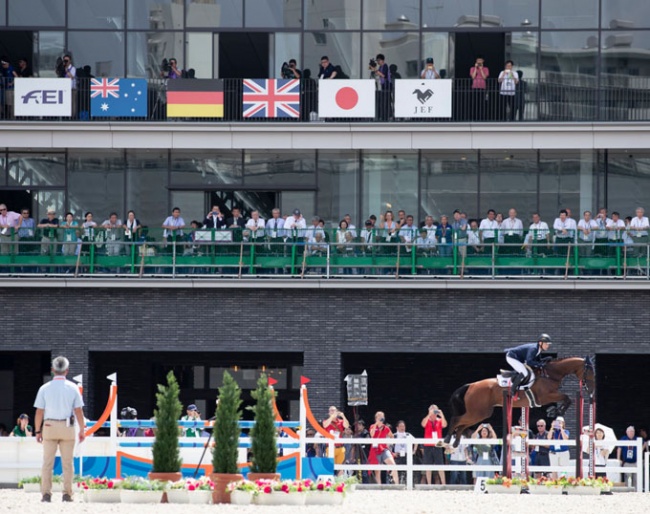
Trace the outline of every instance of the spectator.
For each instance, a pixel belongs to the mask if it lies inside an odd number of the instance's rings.
[[[606,257],[608,253],[608,239],[607,226],[611,223],[611,219],[607,217],[607,209],[601,208],[598,212],[595,221],[598,227],[594,234],[594,255]]]
[[[250,233],[250,240],[255,241],[259,240],[262,241],[264,237],[265,220],[261,218],[258,210],[253,210],[251,213],[251,217],[246,223],[245,227]]]
[[[127,219],[123,227],[124,231],[125,241],[130,242],[135,242],[137,239],[138,233],[141,227],[140,221],[136,218],[134,210],[130,210],[127,214]]]
[[[41,243],[41,255],[48,255],[55,251],[54,244],[57,240],[57,230],[59,226],[59,221],[53,208],[48,208],[47,213],[47,218],[42,218],[37,227],[47,229],[42,232]],[[2,207],[0,204],[0,211]]]
[[[550,466],[549,451],[549,446],[543,445],[534,446],[530,445],[531,451],[531,464],[535,466]],[[537,433],[534,434],[533,439],[538,440],[548,440],[548,433],[546,427],[546,421],[542,418],[536,422]],[[535,473],[535,477],[539,478],[545,474],[543,473]]]
[[[13,66],[11,65],[7,56],[2,56],[0,59],[0,118],[12,119],[14,116],[14,111],[13,107],[14,103],[14,80],[16,76]]]
[[[167,66],[165,66],[165,59],[163,62],[163,68],[161,71],[161,77],[169,79],[179,79],[183,77],[183,72],[178,69],[177,59],[173,57],[168,60]]]
[[[499,224],[496,219],[496,211],[490,208],[487,212],[487,218],[482,220],[479,226],[479,231],[481,240],[484,245],[491,245],[497,242],[497,233],[499,226]]]
[[[569,449],[568,445],[556,444],[549,447],[549,455],[550,465],[554,467],[561,466],[568,466],[570,457],[569,453]],[[552,430],[548,432],[547,436],[548,440],[567,441],[569,438],[569,431],[565,429],[565,422],[563,416],[558,416],[552,424]],[[553,472],[551,475],[554,479],[558,476],[557,472]],[[560,473],[566,476],[566,470]]]
[[[417,237],[417,230],[414,224],[414,219],[412,215],[407,215],[405,224],[400,228],[398,235],[400,240],[400,242],[404,245],[404,249],[408,255],[411,251],[414,242]]]
[[[183,228],[185,227],[185,223],[182,217],[180,208],[174,207],[172,210],[172,215],[166,218],[163,223],[162,228],[164,229],[163,236],[168,242],[173,242],[177,237],[182,240],[183,232]]]
[[[118,436],[123,437],[141,437],[145,436],[145,431],[143,428],[136,426],[122,429]],[[137,421],[138,417],[138,412],[135,408],[127,406],[120,411],[120,418],[127,421]]]
[[[650,225],[648,218],[644,216],[644,210],[641,206],[636,209],[636,216],[630,221],[630,236],[631,236],[635,246],[633,250],[634,256],[640,257],[645,256],[646,246],[648,242],[648,232]]]
[[[409,450],[408,444],[396,442],[393,449],[393,454],[396,465],[407,465],[407,453]],[[396,429],[394,436],[396,440],[402,440],[408,438],[414,438],[410,433],[406,432],[406,426],[404,420],[397,421]],[[400,484],[406,484],[406,471],[399,471],[398,474]]]
[[[553,226],[555,234],[555,254],[562,256],[567,252],[563,249],[574,240],[576,231],[576,221],[569,217],[569,212],[566,208],[559,211],[559,217],[555,219]]]
[[[455,435],[450,442],[454,451],[449,456],[450,464],[456,466],[463,466],[468,464],[472,464],[472,461],[469,450],[469,446],[461,442],[455,449],[453,446],[455,442]],[[450,477],[450,485],[463,485],[467,484],[466,472],[452,470]]]
[[[318,76],[319,79],[333,79],[337,78],[338,73],[335,68],[329,60],[328,56],[322,56],[321,58]]]
[[[318,445],[317,445],[312,442],[308,442],[306,445],[306,457],[310,458],[319,457],[320,455],[319,449]],[[317,435],[313,428],[308,428],[306,431],[306,438],[313,438]]]
[[[306,221],[304,217],[302,217],[300,209],[294,209],[293,214],[285,219],[284,224],[285,233],[287,237],[294,241],[301,240],[305,237],[306,225]]]
[[[394,89],[395,85],[395,81],[402,78],[401,74],[398,71],[398,67],[396,64],[392,64],[389,66],[389,70],[391,82],[390,85],[391,89]]]
[[[499,460],[496,454],[495,446],[489,443],[481,443],[473,446],[474,458],[476,465],[495,465],[499,464]],[[483,423],[475,430],[471,437],[473,439],[496,439],[497,437],[493,427],[488,423]],[[481,477],[490,477],[494,475],[494,472],[490,471],[477,471],[473,473],[474,479]]]
[[[330,406],[328,412],[328,417],[323,420],[323,428],[330,433],[336,438],[340,438],[342,435],[346,427],[349,427],[349,423],[343,412],[339,411],[336,406]],[[334,455],[334,460],[335,464],[343,464],[345,460],[345,456],[346,452],[343,444],[335,444]]]
[[[607,477],[606,468],[608,459],[612,448],[605,444],[604,440],[605,436],[603,429],[597,428],[594,433],[594,447],[595,469],[595,476],[605,478]]]
[[[189,404],[186,410],[186,415],[181,417],[181,421],[200,421],[201,417],[197,407],[195,404]],[[200,433],[201,431],[200,427],[183,427],[182,432],[183,436],[188,437],[200,437]]]
[[[467,235],[468,223],[467,219],[463,217],[460,211],[457,208],[453,213],[453,217],[454,221],[452,221],[451,225],[453,232],[453,239],[457,246],[459,252],[462,257],[465,257],[467,246]]]
[[[343,445],[345,458],[344,463],[347,465],[355,465],[353,447],[355,446],[351,443],[344,443]],[[353,430],[351,426],[347,426],[343,432],[342,438],[348,439],[354,437]],[[348,477],[352,476],[356,473],[350,470],[351,471],[345,471],[340,474]]]
[[[18,224],[21,217],[20,213],[12,211],[8,211],[6,204],[0,204],[0,254],[8,254],[11,252],[12,242],[15,236],[14,232]]]
[[[143,436],[146,437],[155,437],[155,428],[153,427],[147,427],[144,431]],[[155,422],[155,417],[151,417],[150,420]]]
[[[369,219],[365,221],[364,226],[365,228],[361,230],[361,234],[360,236],[362,245],[361,248],[361,253],[364,255],[372,255],[374,234],[373,224],[372,220]]]
[[[212,207],[211,211],[207,213],[205,218],[203,222],[203,228],[220,230],[227,228],[227,223],[225,217],[221,211],[219,206],[215,204]]]
[[[394,220],[392,211],[389,210],[384,213],[383,220],[380,220],[379,229],[377,232],[377,238],[383,243],[394,243],[397,235],[397,224]],[[383,245],[381,248],[381,252],[387,254],[392,254],[393,250],[392,245]]]
[[[271,254],[280,255],[284,253],[283,245],[284,241],[283,234],[284,220],[281,216],[280,209],[274,208],[272,211],[272,217],[265,223],[265,232],[267,243],[267,249]]]
[[[524,248],[530,248],[531,255],[535,255],[545,256],[551,253],[550,250],[550,235],[549,228],[546,222],[542,221],[538,213],[534,213],[532,216],[533,223],[529,226],[529,231],[524,242]]]
[[[617,446],[617,459],[621,464],[622,467],[636,467],[637,459],[637,446]],[[633,474],[623,474],[623,482],[636,489],[637,475],[632,473]],[[634,441],[636,432],[634,426],[628,426],[625,435],[621,437],[621,441]]]
[[[478,222],[475,218],[469,221],[468,240],[467,239],[468,250],[468,255],[475,255],[480,254],[484,251],[481,245],[481,234]]]
[[[289,60],[288,65],[286,62],[282,67],[281,72],[282,78],[287,79],[300,79],[302,76],[301,70],[297,68],[297,61],[293,58]]]
[[[516,209],[512,208],[509,211],[509,216],[501,224],[501,231],[503,234],[503,241],[505,244],[501,249],[500,253],[507,254],[519,254],[523,239],[523,222],[518,218]]]
[[[440,256],[444,257],[448,257],[452,255],[453,230],[449,222],[448,216],[442,215],[440,219],[440,224],[436,230],[436,239]]]
[[[62,231],[63,238],[62,251],[63,255],[68,256],[75,255],[78,239],[78,235],[77,231],[79,226],[77,221],[74,218],[71,212],[66,212],[64,223],[60,225],[63,230]]]
[[[592,255],[593,251],[593,246],[595,239],[595,234],[599,227],[597,222],[591,218],[592,215],[590,211],[584,211],[583,215],[583,219],[578,222],[577,227],[579,250],[579,255],[582,257],[588,257]]]
[[[373,444],[368,457],[368,464],[384,464],[394,466],[395,462],[387,444],[382,442]],[[385,439],[394,437],[390,429],[385,423],[385,416],[382,411],[378,411],[375,415],[375,423],[370,426],[370,436],[374,439]],[[398,484],[398,477],[395,469],[389,471],[394,484]],[[381,484],[381,470],[375,470],[375,483]]]
[[[30,217],[30,210],[24,207],[21,211],[21,216],[18,220],[17,227],[17,237],[20,242],[19,249],[19,254],[24,255],[35,254],[36,247],[31,244],[36,241],[35,234],[36,223],[34,219]]]
[[[339,227],[336,234],[337,242],[337,250],[338,254],[344,257],[354,257],[355,247],[353,242],[354,238],[345,219],[344,219],[339,222]],[[352,268],[347,267],[345,268],[339,268],[339,274],[352,274]]]
[[[14,76],[17,77],[27,78],[33,76],[33,72],[31,68],[28,64],[28,61],[26,57],[21,57],[18,61],[18,66],[14,72]]]
[[[376,84],[376,100],[378,119],[384,121],[389,119],[391,112],[391,79],[389,67],[385,61],[385,55],[380,53],[375,58],[370,60],[369,67],[371,78],[375,80]]]
[[[86,244],[83,244],[81,249],[82,253],[90,253],[90,243],[93,243],[95,240],[95,231],[97,224],[93,219],[93,213],[88,211],[85,215],[85,220],[82,225],[83,231],[82,241]]]
[[[71,98],[72,110],[71,116],[74,120],[77,116],[78,108],[77,81],[76,77],[77,75],[77,70],[73,64],[71,54],[65,54],[62,61],[63,67],[63,71],[62,78],[69,78],[71,81],[72,94]]]
[[[429,406],[427,415],[421,420],[421,425],[424,429],[424,438],[433,439],[433,444],[424,444],[423,463],[429,465],[444,465],[444,452],[443,448],[436,445],[437,441],[442,440],[442,430],[447,427],[447,421],[441,409],[439,409],[437,405],[433,404]],[[437,482],[444,486],[446,482],[444,470],[437,470]],[[432,474],[430,470],[426,470],[426,476],[427,484],[432,485]]]
[[[528,86],[527,81],[523,80],[524,71],[517,70],[518,79],[515,96],[515,105],[516,117],[519,121],[523,121],[525,116],[526,95],[528,91]]]
[[[498,81],[500,85],[500,115],[502,120],[514,121],[515,117],[515,100],[516,88],[519,81],[518,75],[513,69],[513,60],[507,60],[503,71],[501,71],[498,77]]]
[[[354,455],[353,460],[355,464],[366,464],[368,455],[368,444],[355,444],[352,448]],[[354,438],[370,438],[370,435],[366,427],[365,421],[362,419],[358,419],[354,424]],[[361,472],[361,483],[370,483],[369,477],[369,473],[366,469]]]
[[[420,230],[420,235],[416,238],[415,243],[417,254],[425,257],[434,256],[436,252],[436,245],[434,240],[429,239],[427,230],[424,226]]]
[[[123,226],[122,222],[118,217],[117,212],[111,212],[108,219],[103,222],[101,226],[105,229],[106,241],[106,254],[109,256],[118,256],[121,252],[121,243],[119,242],[121,238],[120,230]]]
[[[22,413],[17,419],[16,425],[12,431],[9,435],[12,437],[33,437],[33,429],[29,423],[29,417],[26,413]]]
[[[474,66],[470,68],[469,74],[472,81],[471,86],[472,100],[470,104],[471,106],[471,119],[478,120],[484,119],[485,115],[485,107],[487,99],[486,93],[487,89],[487,80],[489,76],[489,69],[484,66],[484,58],[481,56],[477,56]]]
[[[434,65],[434,60],[431,56],[426,59],[426,63],[420,74],[420,78],[425,79],[440,79],[441,77],[439,73],[436,69]]]

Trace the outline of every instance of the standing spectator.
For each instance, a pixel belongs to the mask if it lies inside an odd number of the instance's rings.
[[[166,69],[165,70],[165,66],[161,72],[161,77],[169,79],[179,79],[183,77],[183,72],[178,69],[178,64],[176,58],[173,57],[169,59]]]
[[[442,440],[442,430],[447,427],[447,421],[442,410],[439,409],[437,405],[433,404],[429,406],[427,415],[421,420],[421,425],[424,429],[424,438],[432,439],[433,443],[424,445],[423,463],[427,465],[444,465],[444,448],[436,446],[437,441]],[[445,472],[438,469],[436,482],[445,485]],[[426,476],[427,484],[432,485],[432,475],[431,470],[426,470]]]
[[[382,220],[379,225],[379,229],[377,233],[378,239],[383,243],[394,243],[396,238],[397,224],[394,220],[392,211],[388,210],[385,213]],[[388,254],[393,254],[393,246],[388,244],[381,246],[381,253]]]
[[[320,453],[318,445],[317,445],[312,442],[308,442],[305,447],[306,457],[311,458],[319,457]],[[313,428],[308,428],[306,431],[306,438],[313,438],[317,435]]]
[[[63,255],[68,256],[75,255],[77,246],[78,236],[77,232],[78,226],[78,222],[74,218],[71,212],[66,212],[63,224],[60,225],[62,229],[63,236],[62,253]]]
[[[439,254],[443,257],[447,257],[452,255],[452,249],[453,231],[452,227],[449,223],[448,216],[442,215],[440,219],[440,223],[436,230],[436,238]]]
[[[14,76],[17,77],[27,78],[33,76],[33,72],[31,68],[28,64],[28,61],[26,57],[21,57],[18,61],[18,66],[14,72]]]
[[[181,421],[200,421],[201,419],[200,414],[196,405],[194,404],[189,404],[186,410],[186,415],[181,417]],[[183,427],[182,432],[183,436],[188,437],[200,437],[200,433],[201,431],[199,427]]]
[[[567,251],[563,249],[575,239],[576,225],[575,220],[569,217],[568,210],[566,209],[561,209],[559,213],[559,217],[555,219],[553,226],[555,234],[555,253],[560,256],[563,256]]]
[[[484,245],[491,245],[497,242],[497,232],[500,224],[496,220],[496,211],[490,208],[487,212],[487,218],[481,220],[479,227],[479,231],[481,240]]]
[[[8,211],[6,204],[0,204],[0,254],[8,254],[11,252],[12,242],[15,237],[15,230],[20,220],[21,216],[18,212]]]
[[[600,477],[607,478],[606,468],[608,459],[611,452],[611,447],[604,442],[605,434],[602,428],[597,428],[594,433],[594,440],[595,474],[596,478]]]
[[[498,77],[498,81],[500,85],[500,116],[502,120],[514,121],[515,117],[515,100],[516,88],[519,81],[519,78],[517,74],[513,69],[513,60],[507,60],[503,71],[501,71]]]
[[[436,69],[434,65],[434,60],[431,56],[426,59],[426,63],[420,74],[420,78],[425,79],[440,79],[441,77],[439,73]]]
[[[280,209],[274,208],[272,211],[272,217],[265,223],[265,232],[267,243],[267,248],[270,253],[276,255],[280,255],[284,253],[283,245],[284,241],[283,234],[284,220],[281,216]]]
[[[460,211],[457,208],[453,213],[453,217],[454,221],[452,221],[451,225],[453,232],[453,239],[458,248],[458,251],[462,258],[466,256],[467,244],[468,234],[467,236],[468,224],[467,219],[463,217]]]
[[[57,240],[57,230],[59,226],[59,221],[53,208],[47,208],[47,217],[40,220],[37,228],[47,229],[42,231],[41,244],[41,255],[48,255],[55,252],[54,244]],[[0,212],[2,207],[0,204]]]
[[[549,447],[549,455],[550,465],[554,467],[561,466],[568,466],[570,457],[568,445],[556,444]],[[567,441],[569,438],[569,431],[565,429],[565,421],[562,416],[558,416],[552,424],[552,429],[547,435],[548,440]],[[553,472],[551,475],[554,479],[558,476],[557,472]],[[566,471],[564,471],[559,474],[566,475]]]
[[[372,445],[368,459],[368,464],[377,464],[396,465],[387,443],[377,443]],[[390,429],[385,423],[385,416],[382,411],[378,411],[375,415],[375,423],[370,426],[370,436],[374,439],[384,439],[394,437]],[[398,477],[395,469],[389,471],[394,484],[398,484]],[[375,470],[375,480],[377,484],[381,484],[381,470]]]
[[[62,76],[71,80],[72,95],[71,98],[72,108],[72,112],[71,116],[73,120],[77,117],[78,107],[77,80],[77,72],[76,68],[73,64],[71,54],[66,54],[63,58],[63,72]]]
[[[630,236],[631,236],[635,246],[633,250],[633,255],[640,257],[645,256],[646,252],[645,246],[648,242],[648,232],[650,225],[648,218],[644,216],[644,210],[641,206],[636,209],[636,216],[630,221]]]
[[[449,443],[452,445],[453,451],[449,456],[450,464],[456,466],[462,466],[473,463],[469,452],[469,446],[461,442],[456,448],[453,448],[455,441],[455,435]],[[467,477],[465,472],[452,470],[450,478],[450,485],[463,485],[467,484]]]
[[[34,219],[30,217],[30,210],[24,207],[21,211],[21,216],[18,220],[17,227],[17,235],[20,242],[19,249],[19,254],[22,255],[35,254],[36,247],[31,244],[36,241],[35,234],[36,223]]]
[[[467,243],[468,249],[468,255],[476,255],[482,253],[483,249],[481,245],[481,234],[478,222],[475,218],[469,221],[469,226]]]
[[[281,74],[283,79],[300,79],[302,76],[301,70],[297,68],[297,61],[293,58],[283,65],[281,70]]]
[[[473,450],[475,454],[475,463],[478,465],[494,465],[499,463],[499,460],[496,455],[495,446],[489,443],[481,443],[473,446]],[[496,439],[497,437],[493,427],[488,423],[482,423],[475,431],[470,438],[475,439]],[[474,479],[481,477],[490,477],[494,475],[494,472],[490,471],[477,471],[473,473]]]
[[[227,228],[227,222],[225,218],[218,205],[213,205],[211,211],[207,213],[205,218],[203,222],[203,228],[219,230]]]
[[[372,255],[373,247],[373,243],[374,233],[373,224],[372,220],[367,219],[364,224],[365,228],[361,230],[361,234],[360,236],[362,245],[361,248],[361,252],[365,255]]]
[[[637,459],[637,446],[617,446],[617,459],[621,464],[622,467],[636,467]],[[637,478],[636,474],[623,474],[623,482],[636,489]],[[635,426],[628,426],[625,435],[621,437],[621,441],[635,441]]]
[[[339,227],[336,233],[337,245],[337,253],[343,257],[354,257],[355,247],[353,242],[354,238],[345,219],[342,219],[339,224]],[[352,274],[354,269],[347,267],[343,268],[338,268],[338,274]]]
[[[9,436],[14,437],[33,437],[33,429],[29,423],[29,417],[26,413],[22,413],[17,419],[17,424],[9,435]]]
[[[246,224],[244,219],[241,214],[241,210],[237,207],[233,207],[231,212],[232,216],[227,220],[227,225],[229,229],[233,231],[233,242],[240,242],[242,239],[242,232]]]
[[[368,459],[368,444],[353,444],[354,457],[353,461],[357,464],[366,464]],[[359,418],[354,425],[354,438],[370,438],[370,434],[366,428],[365,420]],[[361,482],[366,484],[370,482],[369,472],[366,470],[361,470]]]
[[[523,241],[523,222],[518,218],[516,209],[512,208],[509,210],[509,214],[508,218],[504,219],[501,225],[501,230],[503,237],[504,246],[500,248],[500,253],[507,254],[518,254],[520,251],[520,247]]]
[[[582,257],[588,257],[592,255],[593,251],[593,246],[595,239],[595,234],[599,227],[597,222],[591,218],[592,215],[590,211],[584,211],[583,215],[583,219],[578,222],[577,227],[579,250],[579,255]]]
[[[396,442],[393,449],[393,452],[395,463],[399,465],[407,465],[407,453],[409,450],[408,444]],[[394,434],[395,440],[401,440],[414,437],[410,433],[406,432],[406,426],[404,420],[399,420],[396,426],[396,431]],[[398,474],[400,484],[406,484],[406,471],[399,471]]]
[[[342,436],[345,429],[350,426],[348,421],[343,412],[339,411],[336,406],[330,406],[328,410],[328,417],[323,420],[323,428],[337,438]],[[343,444],[335,444],[334,455],[334,460],[335,464],[343,464],[345,460],[345,456],[346,452]]]
[[[334,79],[337,77],[338,73],[335,68],[329,60],[328,56],[322,56],[320,61],[320,65],[318,75],[318,79]]]
[[[251,217],[246,223],[245,227],[250,233],[250,240],[255,242],[256,241],[262,241],[264,237],[265,220],[262,218],[260,218],[259,211],[255,210],[251,212]]]
[[[599,210],[595,220],[597,227],[597,229],[594,234],[594,255],[606,257],[608,253],[608,239],[607,226],[611,223],[611,219],[607,217],[607,209],[601,208]]]
[[[531,256],[545,256],[551,253],[550,250],[550,234],[548,226],[546,222],[542,221],[538,213],[534,213],[532,216],[533,223],[529,226],[529,231],[524,241],[523,245]]]
[[[531,464],[535,466],[550,466],[549,451],[549,446],[543,445],[533,446],[535,445],[530,444],[531,452]],[[546,421],[542,418],[536,422],[537,433],[535,433],[533,439],[538,440],[548,440],[548,433],[546,427]],[[536,473],[535,475],[538,479],[545,474],[543,473]]]
[[[130,210],[127,214],[127,219],[123,227],[124,231],[124,237],[125,241],[132,243],[136,241],[138,236],[138,232],[141,227],[140,221],[137,219],[134,211]]]
[[[524,71],[520,70],[517,70],[518,79],[515,96],[515,103],[516,119],[523,122],[525,115],[526,95],[528,91],[528,86],[527,81],[523,80]]]
[[[484,58],[481,56],[477,56],[474,66],[470,68],[469,74],[472,80],[471,86],[472,100],[470,104],[472,109],[471,114],[471,119],[476,120],[483,120],[485,116],[485,107],[487,99],[487,80],[489,76],[489,69],[484,66]]]
[[[172,242],[176,239],[182,239],[183,233],[183,228],[185,227],[185,223],[182,217],[180,208],[174,207],[172,210],[172,215],[167,217],[164,221],[162,227],[164,229],[163,236],[168,242]]]
[[[42,502],[51,502],[53,468],[57,447],[60,452],[64,478],[63,497],[63,502],[71,502],[73,493],[72,485],[73,477],[73,457],[75,441],[74,417],[76,417],[78,428],[78,439],[81,444],[85,439],[85,419],[83,411],[84,404],[78,387],[66,378],[69,368],[69,360],[62,356],[58,356],[52,362],[53,379],[39,388],[34,405],[36,409],[35,420],[35,433],[37,442],[43,443],[43,463],[41,475]]]
[[[407,215],[405,223],[400,229],[398,234],[400,241],[404,246],[405,252],[410,253],[414,242],[417,236],[417,229],[414,223],[414,219],[412,215]]]
[[[306,222],[305,218],[301,215],[301,211],[298,209],[294,209],[293,214],[285,219],[284,224],[285,233],[287,237],[294,241],[302,240],[305,236],[306,226]]]
[[[371,72],[371,76],[376,82],[376,100],[378,119],[385,121],[389,119],[391,115],[391,79],[389,66],[385,61],[385,55],[380,53],[376,56],[375,60],[371,59],[369,64],[369,68]]]
[[[14,69],[11,65],[7,56],[2,56],[0,59],[0,118],[12,119],[14,116],[14,111],[13,107],[14,103],[14,85],[15,73]]]
[[[626,227],[625,220],[620,219],[620,215],[618,212],[614,211],[610,220],[607,225],[608,242],[609,248],[608,254],[613,257],[616,253],[616,247],[622,242]]]
[[[117,256],[121,254],[120,231],[123,225],[116,212],[111,212],[108,219],[103,222],[101,226],[105,229],[106,239],[106,254],[109,256]]]
[[[83,231],[82,241],[86,244],[82,244],[82,253],[90,253],[90,244],[95,241],[95,235],[97,224],[93,219],[93,213],[88,211],[85,215],[85,220],[82,225]]]

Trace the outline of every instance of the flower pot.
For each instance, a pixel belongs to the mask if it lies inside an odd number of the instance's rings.
[[[280,491],[275,491],[269,494],[261,493],[254,497],[253,503],[260,505],[305,505],[307,495],[304,493],[293,492],[295,493],[287,493]]]
[[[310,491],[307,493],[306,504],[309,505],[342,505],[345,498],[345,496],[343,493],[327,491]]]
[[[492,494],[521,494],[521,485],[512,485],[508,487],[503,485],[491,484],[486,484],[485,487],[487,493]]]
[[[28,493],[40,493],[41,491],[41,484],[39,483],[24,483],[23,486],[24,491]]]
[[[179,472],[149,472],[148,476],[149,480],[155,480],[163,482],[176,482],[182,479],[182,474]],[[162,503],[168,503],[168,498],[166,492],[162,495]]]
[[[185,504],[189,503],[188,493],[190,493],[185,489],[174,489],[166,491],[167,498],[167,502],[173,504]]]
[[[197,490],[193,491],[188,491],[187,496],[190,504],[207,504],[211,503],[213,491],[209,490]]]
[[[531,494],[561,495],[564,491],[564,487],[560,485],[554,485],[550,486],[539,484],[529,484],[528,488]]]
[[[253,501],[253,493],[249,491],[236,490],[231,492],[230,497],[230,503],[237,505],[250,505]]]
[[[214,504],[223,503],[230,503],[230,493],[227,489],[228,483],[243,480],[243,475],[239,474],[217,473],[213,473],[211,476],[212,481],[214,482],[213,501]]]
[[[132,503],[136,504],[155,503],[161,503],[163,494],[163,491],[149,491],[127,490],[120,490],[120,498],[122,503]]]
[[[89,489],[84,491],[84,501],[88,503],[120,503],[121,499],[120,490],[116,489]]]
[[[601,489],[597,487],[585,486],[574,486],[572,487],[566,487],[566,491],[568,495],[601,495]]]
[[[247,479],[254,482],[258,480],[268,480],[277,481],[281,479],[280,473],[260,473],[248,472]]]

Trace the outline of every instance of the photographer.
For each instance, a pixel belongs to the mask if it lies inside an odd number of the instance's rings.
[[[434,66],[434,59],[430,57],[426,59],[426,63],[425,67],[420,74],[420,78],[425,79],[440,79],[441,77],[439,73]]]
[[[570,456],[569,447],[566,445],[561,445],[557,444],[549,447],[549,455],[550,465],[553,467],[569,465]],[[558,416],[552,424],[551,429],[548,433],[547,438],[548,440],[567,441],[569,438],[569,431],[565,429],[565,422],[563,417]],[[552,478],[557,478],[558,473],[554,471],[551,475]],[[566,471],[561,473],[566,475]]]
[[[371,58],[369,61],[369,67],[371,78],[375,79],[377,91],[376,96],[376,101],[378,116],[380,120],[386,120],[390,117],[391,105],[391,78],[389,68],[385,61],[385,56],[378,53],[375,59]]]
[[[349,422],[343,413],[334,406],[330,406],[328,411],[329,417],[323,420],[323,428],[337,438],[342,437],[345,429],[350,426]],[[343,464],[345,460],[345,449],[343,444],[335,444],[334,457],[335,464]]]
[[[201,417],[197,407],[194,403],[187,406],[186,415],[181,417],[181,421],[200,421]],[[182,433],[184,437],[201,437],[201,431],[199,427],[182,427]]]
[[[144,437],[145,433],[144,429],[140,427],[133,427],[131,428],[127,428],[122,430],[119,435],[122,437]],[[136,409],[128,406],[121,410],[120,414],[120,418],[124,420],[137,420],[138,413]]]
[[[169,79],[177,79],[182,78],[183,74],[181,70],[178,69],[177,64],[177,60],[173,57],[168,60],[164,58],[161,65],[161,77]]]
[[[385,464],[391,466],[395,466],[395,461],[387,443],[373,443],[368,458],[368,464]],[[378,411],[375,415],[375,423],[370,426],[370,436],[374,439],[380,439],[393,438],[394,436],[390,428],[385,423],[385,416],[382,411]],[[394,484],[398,484],[399,480],[397,470],[393,469],[387,472],[391,475]],[[375,470],[375,479],[377,484],[381,484],[381,470]]]
[[[486,443],[484,444],[476,444],[473,446],[474,460],[477,465],[498,465],[499,463],[495,448],[492,444]],[[478,426],[475,432],[471,435],[471,439],[497,439],[496,433],[490,423],[483,423]],[[495,474],[491,471],[477,471],[473,473],[475,479],[479,477],[491,477]]]
[[[437,447],[436,442],[442,439],[442,430],[447,427],[447,421],[442,410],[439,409],[437,405],[433,404],[429,406],[427,415],[422,420],[421,425],[424,429],[424,438],[434,439],[434,444],[424,444],[423,463],[429,465],[444,465],[444,451],[442,447]],[[439,484],[446,485],[445,473],[442,469],[437,472]],[[432,485],[432,474],[430,470],[426,470],[426,476],[427,484]]]
[[[300,79],[302,75],[301,71],[297,67],[297,63],[295,59],[290,59],[288,63],[284,62],[282,66],[281,71],[282,78],[287,79]]]

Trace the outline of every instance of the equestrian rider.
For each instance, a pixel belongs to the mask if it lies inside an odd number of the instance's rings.
[[[512,394],[514,395],[524,380],[526,375],[530,373],[531,377],[530,384],[534,383],[535,377],[531,367],[540,367],[544,365],[546,360],[539,357],[543,351],[547,351],[552,343],[549,335],[544,333],[539,336],[537,343],[530,343],[507,349],[506,358],[508,364],[519,373],[512,378]]]

